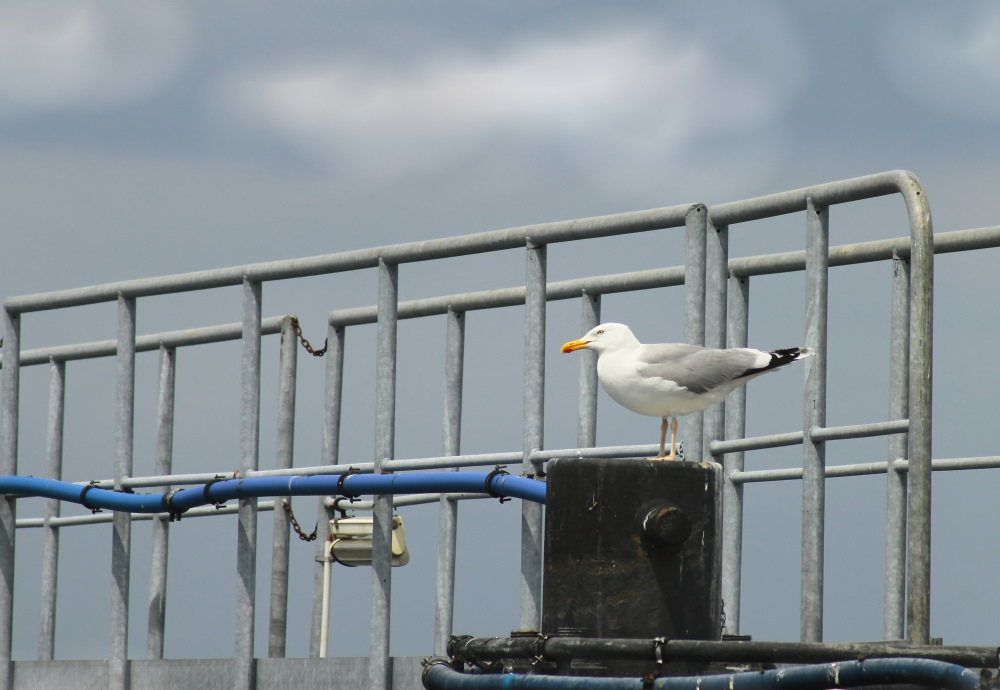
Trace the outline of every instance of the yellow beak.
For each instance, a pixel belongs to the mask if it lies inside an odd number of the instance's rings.
[[[590,341],[579,339],[565,343],[561,348],[561,353],[569,353],[579,349],[585,348],[589,345]]]

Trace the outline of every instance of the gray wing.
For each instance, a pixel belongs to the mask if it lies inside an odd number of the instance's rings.
[[[743,349],[720,350],[684,344],[654,344],[641,346],[637,356],[642,363],[638,369],[639,375],[670,380],[696,394],[707,392],[729,382],[747,375],[757,367],[759,354],[753,350]]]

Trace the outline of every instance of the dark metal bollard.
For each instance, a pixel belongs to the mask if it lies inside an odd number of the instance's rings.
[[[548,464],[542,633],[553,635],[566,628],[585,629],[587,636],[609,638],[721,639],[721,467],[717,465],[637,459],[566,459],[553,460]],[[608,675],[634,675],[656,670],[651,664],[607,661]],[[691,673],[692,667],[662,669],[667,672]]]

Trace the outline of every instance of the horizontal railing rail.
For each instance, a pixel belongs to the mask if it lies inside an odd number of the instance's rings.
[[[135,298],[241,285],[246,281],[257,283],[375,268],[382,262],[392,265],[441,259],[512,249],[523,249],[528,242],[539,245],[628,234],[683,226],[689,211],[703,206],[698,203],[534,225],[427,241],[421,241],[297,259],[275,261],[157,277],[129,280],[81,288],[7,298],[3,308],[15,314],[117,301],[120,297]]]

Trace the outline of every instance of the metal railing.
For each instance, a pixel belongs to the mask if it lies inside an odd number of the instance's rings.
[[[243,297],[240,438],[240,475],[258,472],[260,413],[261,340],[266,322],[261,317],[262,285],[268,281],[374,268],[378,272],[375,455],[370,471],[385,472],[394,456],[398,264],[521,248],[526,252],[525,400],[523,448],[518,456],[527,472],[537,472],[541,465],[529,455],[542,447],[547,244],[685,226],[691,243],[703,245],[705,206],[693,204],[336,254],[124,282],[7,299],[3,311],[3,373],[0,403],[0,474],[17,474],[21,317],[25,313],[105,302],[118,302],[118,336],[113,347],[117,364],[116,463],[112,486],[120,490],[136,484],[132,476],[136,347],[158,340],[136,338],[136,302],[143,297],[242,285]],[[234,687],[249,688],[254,684],[254,630],[258,507],[255,499],[240,500],[238,515]],[[372,501],[375,521],[372,579],[372,616],[369,670],[372,688],[387,688],[390,676],[389,637],[391,497],[379,496]],[[131,557],[131,516],[117,511],[113,517],[111,639],[108,669],[109,688],[128,688],[129,577]],[[10,687],[12,680],[11,647],[16,498],[0,499],[0,641],[0,687]],[[537,628],[540,620],[542,507],[523,503],[521,623],[524,627]],[[336,466],[343,359],[343,331],[331,326],[324,421],[324,464]],[[294,339],[286,336],[283,349],[280,399],[287,402],[279,416],[279,450],[278,472],[291,465],[289,431],[294,414]],[[193,342],[177,335],[162,347],[160,429],[168,430],[172,416],[172,347]],[[25,353],[26,363],[47,357],[58,372],[72,353]],[[287,526],[283,526],[284,544],[274,543],[273,561],[287,568]],[[158,465],[158,478],[141,482],[174,485],[182,478],[170,477],[169,467]],[[450,410],[460,398],[460,372],[449,386]],[[109,350],[107,343],[78,347],[90,357]],[[287,594],[272,591],[272,633],[276,624],[274,604]],[[702,276],[703,262],[689,265],[689,275]],[[215,334],[220,339],[236,335],[231,326]],[[700,318],[701,308],[690,309],[692,321]],[[154,567],[153,581],[160,581],[159,562]],[[154,548],[154,560],[162,552],[165,569],[165,549]],[[162,650],[161,642],[151,642],[152,652]],[[168,457],[166,431],[161,454]],[[460,356],[450,360],[460,368]],[[55,523],[45,528],[54,534]],[[460,335],[460,326],[449,329]]]
[[[1000,457],[930,461],[930,386],[933,253],[1000,246],[1000,227],[932,235],[926,196],[915,176],[896,171],[711,207],[692,204],[314,257],[122,282],[7,299],[3,309],[3,373],[0,379],[0,474],[17,474],[20,368],[50,363],[49,476],[61,477],[63,403],[66,361],[115,355],[117,362],[116,460],[113,477],[97,482],[107,488],[165,487],[209,482],[217,473],[171,474],[175,349],[225,340],[242,340],[240,476],[342,473],[352,466],[365,473],[520,463],[524,473],[535,475],[551,457],[620,457],[654,452],[653,445],[596,448],[597,378],[591,357],[581,361],[577,448],[543,450],[546,302],[580,297],[582,331],[599,323],[602,294],[684,285],[685,340],[715,346],[745,346],[750,276],[803,271],[806,279],[806,344],[818,354],[807,361],[803,430],[745,440],[745,389],[732,393],[724,405],[684,418],[685,456],[724,462],[724,595],[730,632],[738,632],[744,484],[800,478],[803,482],[802,641],[822,640],[824,486],[826,477],[884,473],[889,477],[885,637],[925,644],[929,641],[929,523],[931,470],[1000,466]],[[826,286],[829,267],[874,261],[891,262],[893,274],[889,419],[843,427],[826,427]],[[290,316],[261,318],[262,283],[332,273],[373,269],[377,276],[377,305],[329,313],[320,465],[293,467],[296,345]],[[522,449],[463,456],[460,448],[466,312],[524,304],[525,315],[523,440]],[[45,517],[15,520],[15,498],[0,499],[0,674],[0,689],[11,687],[15,529],[44,528],[40,659],[51,659],[58,554],[58,529],[94,522],[113,522],[109,688],[128,688],[128,589],[131,555],[131,515],[60,517],[58,503],[50,500]],[[396,330],[399,319],[446,315],[444,448],[440,457],[395,458]],[[547,282],[547,244],[681,227],[685,228],[685,266]],[[398,298],[398,265],[519,248],[525,250],[525,286],[401,302]],[[373,322],[377,326],[375,454],[371,462],[342,464],[339,455],[346,329]],[[151,335],[135,334],[138,298],[238,285],[243,289],[243,323]],[[233,679],[236,688],[254,688],[254,630],[258,512],[276,504],[247,499],[232,508],[188,514],[238,514],[236,637]],[[20,351],[22,314],[112,301],[118,304],[118,338],[111,341]],[[907,208],[911,237],[829,247],[828,206],[899,193]],[[353,504],[354,509],[372,509],[376,521],[369,670],[374,688],[388,688],[390,674],[389,639],[391,497]],[[136,352],[161,352],[156,465],[153,477],[131,477]],[[729,259],[728,232],[740,223],[780,215],[806,213],[806,250]],[[441,500],[434,652],[443,653],[452,622],[458,501],[463,495],[396,498],[395,505]],[[282,333],[276,469],[259,470],[261,337]],[[542,506],[522,503],[520,626],[537,630],[540,621]],[[287,609],[288,525],[281,510],[275,512],[269,650],[282,657]],[[890,453],[885,463],[826,467],[826,441],[888,434]],[[785,445],[803,445],[801,469],[745,471],[744,452]],[[154,518],[151,602],[165,597],[168,523],[165,515]],[[316,569],[310,654],[318,657],[322,568]],[[163,612],[149,619],[148,656],[163,656]],[[321,510],[334,511],[337,499],[320,499]],[[320,543],[328,526],[320,519]]]

